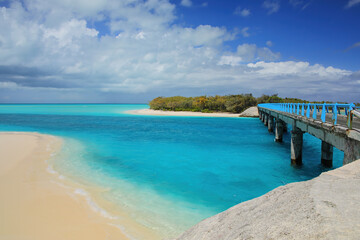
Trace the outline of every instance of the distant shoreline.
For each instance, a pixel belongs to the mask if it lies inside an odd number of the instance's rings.
[[[257,107],[251,107],[241,113],[228,113],[224,112],[210,113],[195,112],[185,111],[165,111],[161,110],[145,109],[133,110],[125,111],[126,114],[141,115],[162,116],[182,116],[203,117],[228,117],[232,118],[237,117],[258,117],[258,114]]]

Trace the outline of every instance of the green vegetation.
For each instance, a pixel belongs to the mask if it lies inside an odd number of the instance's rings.
[[[308,102],[303,100],[294,98],[280,98],[277,94],[271,95],[263,95],[259,98],[255,98],[252,94],[239,94],[241,95],[211,96],[185,97],[180,96],[168,97],[158,97],[152,100],[149,104],[151,109],[157,110],[180,111],[208,112],[226,112],[239,113],[252,106],[255,106],[260,103],[269,103],[290,102],[297,103]]]

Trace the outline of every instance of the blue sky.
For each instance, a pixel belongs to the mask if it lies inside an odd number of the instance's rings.
[[[346,7],[348,2],[343,0],[333,1],[325,0],[267,1],[274,3],[278,7],[276,11],[269,15],[269,8],[264,7],[264,1],[254,0],[242,1],[230,0],[214,1],[206,1],[208,7],[200,7],[204,1],[193,1],[193,7],[186,7],[178,8],[179,18],[176,22],[185,26],[194,27],[201,24],[208,24],[214,26],[225,26],[229,29],[242,29],[248,27],[249,36],[245,38],[239,38],[231,42],[227,43],[232,49],[239,44],[251,42],[259,46],[265,45],[268,40],[273,43],[271,50],[280,52],[282,56],[282,60],[290,60],[307,61],[312,64],[319,63],[330,66],[334,66],[344,68],[355,71],[360,69],[360,46],[349,51],[345,51],[360,40],[360,3],[350,8]],[[245,9],[249,11],[249,15],[242,16],[241,12]],[[235,11],[240,8],[240,13]],[[178,3],[182,1],[174,1],[174,3]]]
[[[0,0],[0,102],[146,102],[157,96],[233,94],[252,92],[256,95],[277,93],[283,97],[297,97],[311,100],[360,101],[360,0],[231,0],[146,0],[62,0],[38,0],[8,1]]]

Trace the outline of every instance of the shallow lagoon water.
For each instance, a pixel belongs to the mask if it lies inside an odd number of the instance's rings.
[[[54,169],[65,176],[74,176],[87,184],[95,184],[106,189],[101,195],[105,199],[127,209],[135,220],[169,236],[174,236],[201,220],[226,209],[238,203],[257,197],[283,184],[310,179],[329,169],[320,166],[320,149],[321,141],[307,134],[304,135],[303,166],[294,168],[290,164],[290,134],[284,134],[284,143],[275,143],[273,135],[268,133],[267,129],[259,119],[235,118],[140,116],[124,114],[125,110],[149,108],[147,105],[109,104],[47,104],[25,105],[0,105],[0,131],[35,131],[59,136],[66,139],[62,153],[55,160]],[[334,148],[334,168],[342,165],[343,153]]]

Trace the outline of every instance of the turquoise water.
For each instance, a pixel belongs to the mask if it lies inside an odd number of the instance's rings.
[[[295,168],[290,165],[290,137],[288,133],[284,135],[284,143],[275,143],[273,135],[268,133],[267,129],[259,119],[231,118],[135,116],[124,113],[125,110],[149,108],[147,105],[102,104],[28,105],[0,105],[0,131],[35,131],[64,137],[66,141],[62,152],[54,164],[54,168],[65,176],[76,176],[86,183],[94,183],[107,189],[102,193],[102,197],[128,210],[134,219],[154,229],[159,229],[169,235],[174,236],[202,219],[222,211],[236,204],[259,196],[283,184],[311,179],[326,170],[320,164],[320,149],[321,141],[307,134],[304,135],[303,166]],[[334,168],[342,165],[343,153],[334,149]]]

